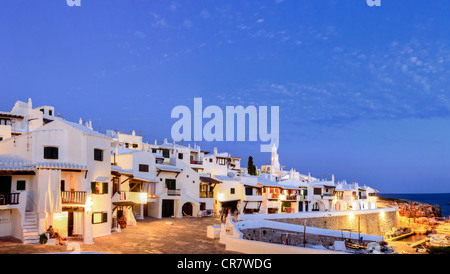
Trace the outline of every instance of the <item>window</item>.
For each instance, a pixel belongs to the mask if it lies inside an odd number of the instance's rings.
[[[16,191],[17,189],[17,191],[26,190],[26,181],[20,180],[22,181],[17,181]]]
[[[245,193],[248,197],[249,196],[253,195],[253,189],[250,187],[246,187],[245,189]]]
[[[96,212],[92,214],[92,224],[97,224],[104,223],[108,222],[108,213],[106,212]]]
[[[170,156],[169,157],[169,153],[170,155],[169,150],[164,150],[166,149],[162,150],[162,154],[164,158],[169,158]]]
[[[44,147],[44,159],[58,159],[58,147]]]
[[[129,148],[129,143],[125,143],[125,148]]]
[[[60,189],[61,191],[65,191],[65,182],[66,181],[62,180],[60,182]]]
[[[53,111],[51,110],[49,110],[49,115],[52,116],[53,115]]]
[[[3,139],[3,137],[0,137],[0,141],[4,140]]]
[[[210,157],[209,162],[212,163],[213,161],[212,157],[211,159]]]
[[[217,158],[217,163],[220,165],[225,165],[226,163],[225,159],[223,158]]]
[[[314,194],[317,195],[321,195],[322,193],[322,192],[321,188],[314,188]]]
[[[166,186],[169,189],[176,189],[176,180],[174,179],[167,179],[165,180]]]
[[[181,159],[182,161],[183,157],[183,153],[178,153],[178,159]]]
[[[200,210],[206,210],[206,203],[202,202],[200,204]]]
[[[157,149],[152,149],[152,153],[157,153]]]
[[[134,148],[138,148],[138,144],[133,144],[132,147]]]
[[[230,194],[235,194],[235,188],[230,188]]]
[[[103,161],[103,150],[99,149],[94,149],[94,160],[97,161]]]
[[[40,110],[44,115],[45,113],[44,109],[40,109]]]
[[[108,183],[106,182],[91,182],[91,186],[92,194],[107,194],[108,192]]]
[[[149,165],[143,164],[139,164],[139,171],[142,172],[149,172]]]

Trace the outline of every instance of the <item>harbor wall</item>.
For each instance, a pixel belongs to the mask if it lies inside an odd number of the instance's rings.
[[[262,219],[273,221],[297,225],[304,226],[313,227],[331,230],[349,229],[360,230],[362,234],[376,235],[383,236],[388,232],[398,225],[398,217],[397,208],[384,208],[382,209],[352,211],[320,212],[297,213],[289,214],[265,214],[265,216],[251,217],[253,216],[244,216],[246,220],[257,219],[264,218]]]

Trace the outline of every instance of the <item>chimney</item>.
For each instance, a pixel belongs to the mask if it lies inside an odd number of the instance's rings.
[[[82,118],[79,119],[79,124],[82,125],[83,123]]]
[[[135,130],[132,131],[132,136],[135,136]]]
[[[30,98],[28,98],[28,108],[31,109],[32,109],[32,99]]]
[[[214,150],[214,155],[217,155],[218,153],[217,147],[215,147]]]

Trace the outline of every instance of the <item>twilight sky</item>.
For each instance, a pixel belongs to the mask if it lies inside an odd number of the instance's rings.
[[[193,111],[194,97],[203,97],[203,106],[216,105],[225,110],[225,106],[280,106],[280,161],[287,169],[294,168],[302,173],[330,178],[332,173],[339,180],[369,185],[385,193],[450,192],[450,2],[446,0],[382,0],[382,7],[368,7],[365,0],[229,0],[225,1],[199,0],[81,0],[82,7],[68,7],[65,0],[2,0],[0,11],[0,87],[1,93],[0,110],[9,111],[17,100],[33,99],[34,106],[51,105],[66,119],[77,122],[79,118],[92,119],[96,130],[115,129],[129,134],[134,129],[151,143],[170,137],[171,127],[176,120],[169,117],[176,105],[186,105]],[[206,151],[217,147],[243,159],[244,167],[250,154],[257,165],[270,163],[270,154],[259,152],[260,142],[201,142]]]

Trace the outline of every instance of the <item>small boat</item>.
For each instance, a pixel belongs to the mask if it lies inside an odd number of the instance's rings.
[[[353,243],[348,239],[346,239],[345,242],[345,246],[352,249],[365,249],[367,248],[367,244],[357,244]]]

